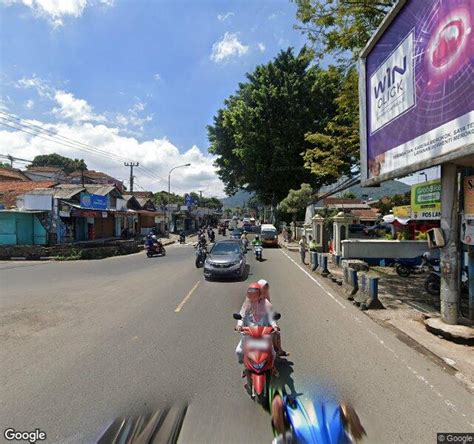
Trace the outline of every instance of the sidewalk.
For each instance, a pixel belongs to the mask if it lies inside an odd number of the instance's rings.
[[[404,281],[404,288],[396,290],[395,283],[398,277],[391,274],[396,272],[389,268],[371,267],[371,271],[375,271],[379,276],[379,298],[386,309],[361,311],[380,325],[392,330],[398,339],[425,355],[429,359],[440,365],[447,371],[452,373],[474,393],[474,354],[469,346],[455,343],[434,335],[427,330],[424,321],[427,317],[439,317],[435,302],[431,296],[425,294],[422,283],[423,276],[412,276]],[[343,299],[348,300],[343,294],[339,285],[313,272],[315,278],[324,281]],[[343,270],[329,262],[329,272],[336,277],[342,280]],[[298,243],[287,243],[280,238],[280,245],[290,251],[298,251]],[[306,266],[310,272],[310,265]],[[310,257],[307,253],[307,262]]]

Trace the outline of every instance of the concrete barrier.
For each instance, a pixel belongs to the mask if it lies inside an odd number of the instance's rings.
[[[350,267],[344,267],[343,270],[343,284],[342,282],[344,296],[345,295],[348,300],[353,300],[355,295],[358,291],[359,287],[358,286],[358,282],[357,271]]]
[[[310,257],[311,267],[312,271],[315,271],[317,269],[318,265],[318,253],[316,252],[311,251],[310,253]]]
[[[359,275],[359,289],[358,293],[354,298],[355,304],[358,305],[361,310],[376,309],[384,309],[384,306],[378,298],[378,278],[370,275],[362,271]]]
[[[328,268],[328,255],[325,253],[318,253],[318,266],[316,270],[317,273],[324,277],[326,277],[330,274]]]

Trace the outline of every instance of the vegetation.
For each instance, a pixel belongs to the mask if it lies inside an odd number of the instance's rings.
[[[313,193],[312,188],[309,184],[303,183],[300,188],[296,190],[290,189],[287,197],[280,202],[280,211],[291,214],[294,223],[297,219],[297,214],[305,210],[307,206],[311,201]]]
[[[385,197],[380,200],[375,206],[383,215],[389,214],[393,207],[406,205],[410,205],[411,192],[409,191],[403,194],[397,194],[393,196],[389,197]]]
[[[288,194],[288,190],[299,186],[303,181],[317,187],[323,180],[310,174],[304,167],[305,162],[301,154],[312,146],[305,138],[305,133],[323,130],[328,115],[334,114],[334,103],[331,99],[337,89],[332,85],[326,86],[326,76],[323,70],[311,66],[312,52],[304,48],[296,56],[291,49],[280,52],[274,60],[267,64],[258,66],[253,72],[247,74],[247,82],[240,84],[236,93],[225,101],[225,107],[217,111],[213,125],[208,127],[210,146],[209,151],[218,156],[216,162],[218,173],[226,187],[226,192],[231,195],[240,189],[254,192],[261,201],[274,206]]]
[[[12,167],[11,166],[9,163],[4,162],[0,162],[0,168],[4,168],[8,169]]]
[[[73,159],[62,156],[56,153],[52,153],[54,154],[40,155],[36,156],[31,163],[28,168],[33,167],[57,167],[62,169],[67,175],[75,171],[83,171],[87,170],[87,165],[83,159]]]

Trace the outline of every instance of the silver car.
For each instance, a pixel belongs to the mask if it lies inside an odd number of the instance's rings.
[[[237,240],[222,240],[215,243],[209,252],[204,265],[204,276],[206,279],[230,277],[239,278],[243,277],[246,265],[246,261],[245,254],[243,250],[241,242]]]

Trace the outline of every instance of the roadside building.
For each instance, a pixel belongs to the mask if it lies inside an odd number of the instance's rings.
[[[11,168],[0,168],[0,182],[19,181],[30,181],[30,179],[21,171],[17,169]]]
[[[105,173],[93,170],[86,170],[84,171],[77,171],[72,173],[67,176],[66,181],[68,183],[75,184],[94,185],[113,185],[117,188],[119,192],[123,192],[125,189],[122,181],[111,176]]]
[[[28,177],[31,181],[42,181],[49,180],[53,181],[57,183],[64,183],[66,179],[66,174],[62,168],[56,167],[42,166],[37,167],[29,167],[23,171],[24,175]]]

